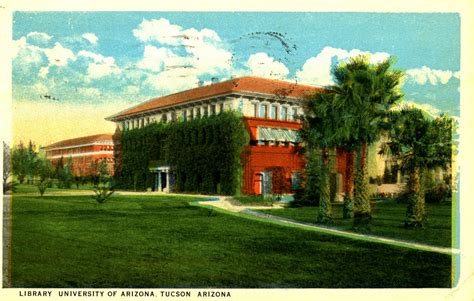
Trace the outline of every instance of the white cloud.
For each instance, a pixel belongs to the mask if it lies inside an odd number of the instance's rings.
[[[93,33],[84,33],[82,36],[83,38],[92,44],[96,45],[98,41],[98,37]]]
[[[379,52],[373,53],[366,51],[362,51],[358,49],[353,49],[349,51],[345,50],[346,49],[335,48],[327,46],[317,55],[308,59],[304,64],[301,69],[296,72],[296,76],[298,80],[304,83],[316,85],[330,85],[334,83],[331,77],[331,67],[334,58],[338,62],[342,62],[359,55],[368,55],[370,63],[378,63],[388,58],[390,55],[384,52]]]
[[[165,68],[167,63],[172,59],[177,57],[170,49],[166,48],[158,48],[154,46],[150,45],[146,45],[144,51],[143,59],[137,63],[137,67],[144,69],[146,69],[157,72],[158,71],[163,71]]]
[[[190,81],[197,82],[197,77],[201,75],[221,75],[229,73],[232,69],[232,53],[225,48],[218,34],[214,31],[206,28],[199,30],[192,28],[185,29],[178,25],[172,24],[166,19],[162,18],[158,20],[143,20],[141,24],[133,31],[134,36],[142,42],[150,43],[145,45],[143,59],[137,63],[137,67],[154,72],[164,72],[169,77],[182,79],[187,77]],[[162,85],[153,80],[149,80],[150,85],[156,89],[158,84],[160,88]],[[164,75],[153,74],[154,78],[158,77],[162,78]],[[153,46],[151,43],[159,43],[160,47]],[[177,86],[177,84],[172,83],[172,86]]]
[[[82,50],[78,52],[78,56],[88,58],[94,61],[88,64],[87,73],[88,77],[87,80],[97,79],[102,77],[115,74],[116,75],[121,73],[120,68],[116,65],[113,57],[106,57],[100,54],[88,51]]]
[[[120,74],[120,70],[114,62],[113,58],[108,59],[104,61],[105,62],[97,63],[90,63],[87,68],[88,76],[91,79],[95,79],[110,75],[115,74],[115,75]]]
[[[49,35],[45,33],[39,32],[31,32],[26,35],[26,39],[39,43],[43,43],[47,42],[52,39],[52,36]]]
[[[247,62],[247,66],[248,66],[250,70],[252,75],[271,78],[282,79],[286,78],[289,73],[288,68],[282,63],[274,60],[274,58],[268,56],[266,53],[260,52],[261,53],[252,54],[249,58]]]
[[[25,36],[13,41],[12,53],[14,60],[14,68],[18,68],[18,70],[29,70],[28,73],[33,71],[30,69],[23,69],[30,67],[39,68],[38,75],[44,79],[49,74],[49,68],[52,66],[64,67],[68,65],[70,61],[75,61],[76,59],[75,55],[70,49],[63,47],[60,43],[56,42],[52,48],[44,48],[29,44]],[[40,33],[30,33],[29,36],[41,37],[45,37]]]
[[[48,61],[49,65],[62,66],[66,66],[70,60],[75,62],[76,58],[73,52],[69,49],[64,47],[57,41],[52,48],[42,48],[28,43],[26,37],[22,37],[19,39],[13,41],[13,58],[19,58],[23,62],[37,62],[42,61],[42,55],[45,55]]]
[[[414,69],[410,69],[406,71],[407,80],[416,83],[420,85],[424,85],[428,82],[432,85],[447,84],[452,77],[459,78],[459,71],[455,72],[448,70],[440,70],[432,69],[426,66],[422,66],[424,67]]]
[[[65,48],[58,42],[56,42],[53,48],[43,48],[42,50],[48,59],[50,67],[51,65],[58,66],[65,66],[67,65],[69,60],[73,61],[77,60],[74,54],[70,49],[66,48]]]
[[[103,61],[105,57],[103,55],[88,51],[84,50],[80,50],[77,55],[82,57],[89,58],[93,60],[95,61],[93,62],[99,62]]]
[[[179,45],[179,41],[182,39],[181,33],[182,27],[178,25],[174,25],[170,23],[167,19],[161,18],[158,20],[148,20],[144,19],[137,29],[132,30],[134,36],[140,40],[144,42],[153,41],[157,41],[163,44],[168,45]]]
[[[19,39],[13,41],[12,54],[13,59],[17,58],[19,59],[16,63],[26,64],[33,63],[38,63],[42,61],[42,55],[43,53],[41,48],[37,46],[31,45],[27,43],[26,37],[22,37]]]

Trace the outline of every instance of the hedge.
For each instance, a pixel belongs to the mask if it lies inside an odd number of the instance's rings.
[[[213,193],[233,195],[240,191],[242,172],[241,152],[249,140],[242,118],[233,112],[223,112],[219,114],[204,118],[180,122],[162,123],[154,123],[141,128],[124,131],[121,136],[121,164],[115,175],[115,180],[118,186],[123,189],[144,190],[153,186],[153,176],[149,170],[150,163],[164,165],[169,165],[175,178],[174,192]]]

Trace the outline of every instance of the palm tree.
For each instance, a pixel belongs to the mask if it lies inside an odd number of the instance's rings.
[[[332,71],[336,84],[329,89],[336,95],[333,99],[333,110],[338,111],[334,115],[341,119],[343,126],[339,127],[335,134],[334,140],[343,143],[354,145],[356,169],[354,183],[354,227],[368,225],[371,219],[371,209],[368,191],[367,166],[367,146],[379,140],[381,133],[381,124],[390,108],[403,97],[399,87],[403,74],[400,70],[391,70],[395,60],[391,58],[377,64],[371,64],[367,56],[352,57],[348,62],[337,65]]]
[[[333,122],[334,118],[332,115],[331,105],[333,100],[334,94],[329,93],[325,94],[315,94],[308,97],[305,101],[303,106],[305,113],[303,120],[303,126],[300,133],[303,140],[306,144],[308,160],[313,164],[317,151],[321,149],[321,174],[319,178],[318,187],[309,187],[309,189],[319,189],[319,208],[317,222],[327,224],[332,222],[330,192],[330,183],[329,178],[330,174],[329,165],[329,149],[335,146],[333,138],[333,134],[335,123]]]
[[[399,165],[408,173],[409,177],[408,183],[409,201],[407,208],[405,224],[406,227],[423,227],[425,220],[425,200],[423,175],[425,169],[432,169],[438,167],[446,168],[451,163],[452,147],[452,132],[453,124],[452,119],[445,116],[441,116],[434,119],[427,117],[425,113],[419,109],[409,108],[402,108],[400,111],[394,112],[390,115],[388,121],[391,126],[388,129],[389,137],[389,141],[383,144],[380,151],[381,154],[389,154],[399,161]]]

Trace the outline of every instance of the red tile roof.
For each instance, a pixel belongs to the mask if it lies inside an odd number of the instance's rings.
[[[98,135],[94,135],[69,139],[60,141],[44,147],[45,150],[50,150],[48,149],[63,147],[79,145],[88,144],[98,141],[112,141],[112,134],[96,134]]]
[[[322,88],[285,81],[248,76],[229,80],[172,94],[152,99],[133,107],[106,118],[109,120],[115,120],[130,115],[172,105],[184,103],[195,100],[238,92],[245,92],[283,96],[288,97],[301,98],[308,94],[322,91]]]

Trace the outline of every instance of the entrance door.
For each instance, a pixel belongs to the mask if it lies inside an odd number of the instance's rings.
[[[264,196],[268,196],[272,194],[272,172],[271,170],[267,170],[263,172],[262,185],[262,193]]]
[[[161,182],[161,191],[164,191],[166,189],[167,181],[167,173],[165,172],[160,172],[161,180],[160,178]]]
[[[254,175],[254,193],[257,195],[261,195],[263,192],[264,178],[263,174],[259,173]]]

